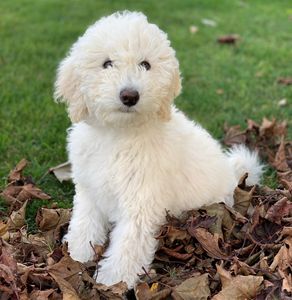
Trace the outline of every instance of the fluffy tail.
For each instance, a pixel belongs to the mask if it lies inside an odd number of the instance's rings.
[[[264,165],[260,161],[257,151],[250,151],[246,146],[242,145],[237,145],[228,150],[227,155],[235,171],[236,179],[239,180],[246,173],[248,173],[248,177],[246,181],[247,185],[254,185],[259,183],[261,179],[264,169]]]

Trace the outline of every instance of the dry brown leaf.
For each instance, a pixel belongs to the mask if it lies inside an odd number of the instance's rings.
[[[224,144],[228,146],[231,146],[237,144],[245,144],[246,140],[246,132],[242,130],[240,126],[238,125],[230,127],[228,128],[225,124],[225,129]]]
[[[49,289],[47,290],[43,290],[45,291],[39,290],[34,290],[30,293],[29,298],[31,300],[49,300],[49,296],[50,296],[54,293],[54,289]]]
[[[269,208],[266,214],[265,218],[273,222],[279,223],[280,224],[282,220],[282,218],[289,215],[292,210],[292,202],[287,199],[287,197],[283,197],[281,200],[277,201],[274,205]]]
[[[70,162],[66,162],[51,168],[49,170],[50,173],[53,173],[60,182],[71,180],[71,166]]]
[[[51,276],[56,276],[65,280],[72,286],[77,288],[78,289],[82,289],[84,285],[84,284],[80,275],[81,274],[85,271],[85,267],[80,263],[76,261],[73,260],[69,255],[65,255],[59,262],[49,267],[48,266],[48,271]]]
[[[149,300],[153,293],[151,290],[149,286],[146,282],[143,282],[138,284],[135,290],[135,295],[137,299],[138,300]]]
[[[14,257],[15,249],[10,245],[6,242],[0,240],[0,254],[1,252],[0,259],[0,263],[1,263],[7,266],[13,274],[17,273],[17,263]]]
[[[26,184],[21,186],[18,185],[14,185],[14,183],[11,183],[5,188],[1,194],[1,195],[7,204],[14,208],[15,204],[17,204],[16,207],[20,207],[25,200],[38,199],[47,200],[51,199],[51,197],[43,192],[33,184],[31,183]]]
[[[214,203],[206,207],[202,207],[202,209],[206,211],[208,218],[204,217],[211,222],[209,226],[207,227],[212,234],[218,234],[221,239],[223,239],[223,229],[227,231],[231,230],[233,227],[234,222],[230,215],[229,211],[227,210],[225,205],[222,203]],[[200,227],[204,227],[205,226],[200,226],[200,223],[199,225]]]
[[[260,125],[258,123],[251,119],[247,119],[247,129],[250,130],[254,130],[259,131]]]
[[[270,120],[264,117],[262,121],[262,124],[260,126],[260,135],[263,136],[267,134],[269,132],[273,133],[273,129],[276,123],[276,119],[272,118],[274,119]]]
[[[125,299],[125,295],[128,289],[127,288],[127,284],[123,282],[119,282],[111,286],[107,286],[102,284],[95,284],[94,287],[95,288],[107,299],[119,300],[120,298],[121,300]]]
[[[284,176],[283,175],[285,174],[279,174],[279,173],[278,171],[278,175],[280,179],[280,181],[282,184],[290,193],[292,196],[292,180],[290,181],[286,180]],[[290,175],[291,178],[292,176],[292,171],[290,171],[290,172],[288,170],[287,174],[284,175],[288,175],[288,173],[290,173],[291,177]]]
[[[48,231],[52,229],[56,229],[59,225],[69,222],[71,216],[72,210],[70,209],[66,209],[60,208],[58,209],[40,208],[37,213],[36,220],[37,225],[41,231]]]
[[[17,197],[18,200],[22,202],[26,200],[35,199],[47,200],[51,199],[51,197],[38,188],[33,184],[30,183],[23,186],[22,185],[22,189],[20,192]]]
[[[288,291],[286,292],[291,293],[292,291],[292,277],[291,273],[289,274],[286,273],[280,270],[279,271],[279,272],[282,278],[283,278],[282,287],[282,291]]]
[[[173,257],[177,259],[185,261],[186,260],[187,260],[193,256],[192,254],[184,253],[179,253],[178,251],[182,249],[183,247],[184,246],[180,246],[176,249],[169,249],[165,247],[161,247],[160,250],[167,254],[168,256]]]
[[[227,259],[230,257],[220,249],[219,244],[219,240],[220,238],[218,234],[211,234],[207,229],[199,227],[191,230],[189,230],[190,235],[196,238],[203,248],[209,255],[210,256],[217,259]]]
[[[283,271],[290,267],[292,264],[292,237],[287,237],[284,241],[284,243],[278,252],[273,261],[271,265],[270,264],[270,269],[274,272],[277,267],[282,271]]]
[[[14,257],[14,253],[15,251],[13,247],[7,243],[1,240],[0,241],[0,254],[1,252],[0,259],[0,290],[9,294],[14,294],[19,292],[19,288],[17,286],[17,265],[16,261]]]
[[[27,160],[26,159],[22,159],[16,166],[12,171],[11,170],[8,176],[8,182],[12,182],[20,180],[22,176],[22,172],[24,168],[25,168],[27,164]]]
[[[184,300],[207,300],[210,295],[210,291],[209,284],[208,275],[207,273],[202,275],[193,277],[187,279],[179,285],[174,288],[174,293],[173,291],[172,296],[177,293],[179,297]]]
[[[50,273],[50,274],[58,285],[63,294],[63,300],[81,300],[75,290],[69,282],[64,279],[60,276],[59,276],[54,273]]]
[[[27,202],[26,200],[25,202],[19,210],[15,211],[12,212],[7,222],[7,226],[9,231],[19,229],[25,225],[25,218]]]
[[[222,36],[217,39],[218,42],[222,44],[235,44],[239,39],[239,35],[235,34],[232,34],[228,35]]]
[[[247,212],[251,202],[252,196],[255,190],[255,186],[250,189],[247,189],[246,184],[246,180],[248,176],[247,172],[240,180],[239,183],[234,192],[234,203],[233,208],[241,214],[245,216]]]
[[[285,145],[284,138],[282,137],[280,145],[277,152],[274,160],[273,165],[278,171],[283,172],[287,171],[289,170],[289,166],[287,162],[285,150]]]
[[[272,244],[277,240],[281,233],[283,226],[279,224],[270,221],[264,218],[258,216],[257,220],[252,219],[254,223],[249,229],[249,233],[248,235],[251,240],[256,244],[261,246],[269,244],[271,245]],[[255,212],[253,216],[254,217],[255,216]]]
[[[290,227],[283,227],[282,231],[281,232],[281,236],[288,236],[292,237],[292,226]]]
[[[170,288],[166,288],[162,289],[162,290],[155,293],[153,295],[149,300],[161,300],[168,299],[168,295],[169,297],[172,291],[172,289]]]
[[[214,300],[220,300],[235,299],[240,300],[253,299],[257,295],[261,288],[261,285],[263,281],[263,276],[255,276],[251,275],[245,276],[239,275],[234,277],[227,271],[221,266],[217,265],[217,269],[222,285],[222,290],[211,299]]]
[[[22,189],[22,186],[16,186],[11,184],[7,186],[0,195],[1,195],[7,204],[10,205],[15,204],[13,203],[18,200],[16,198]]]
[[[0,237],[4,236],[7,232],[8,228],[8,225],[2,221],[0,221]]]
[[[226,209],[227,210],[228,210],[234,220],[239,222],[243,224],[244,224],[248,222],[248,219],[234,209],[224,204],[224,205]]]
[[[282,77],[284,78],[279,78],[277,82],[280,84],[287,85],[292,85],[292,78],[286,77],[288,78],[286,78]]]
[[[85,266],[78,262],[73,260],[67,253],[58,263],[48,267],[48,272],[54,279],[59,286],[63,294],[64,299],[72,300],[79,299],[78,293],[84,290],[84,282],[81,275],[85,272]]]
[[[167,232],[168,237],[171,243],[172,243],[176,240],[181,240],[190,239],[190,236],[186,230],[178,229],[172,226],[169,226],[169,228]]]
[[[247,264],[246,263],[239,260],[235,258],[234,260],[235,260],[233,264],[230,268],[230,270],[234,272],[235,275],[246,275],[244,276],[251,275],[256,275],[256,273],[253,269],[252,267],[251,267]]]
[[[154,283],[151,287],[150,289],[149,285],[145,282],[141,282],[143,283],[138,284],[135,291],[135,295],[137,300],[161,300],[165,299],[170,295],[172,290],[169,288],[165,288],[159,291],[157,291],[158,287],[158,283]]]

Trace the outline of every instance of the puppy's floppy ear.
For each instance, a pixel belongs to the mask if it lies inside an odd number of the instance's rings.
[[[171,110],[171,104],[176,97],[180,94],[181,90],[181,79],[180,75],[179,66],[177,65],[174,70],[171,86],[168,94],[166,98],[162,101],[161,106],[159,111],[159,115],[163,120],[168,121],[170,120]]]
[[[80,76],[77,71],[72,56],[69,56],[60,63],[57,73],[57,76],[55,84],[55,89],[54,96],[55,100],[67,103],[69,116],[72,122],[77,123],[87,117],[88,111],[85,101],[84,96],[81,92],[81,83]]]
[[[172,89],[173,94],[172,96],[174,100],[179,94],[180,94],[182,86],[181,85],[181,78],[179,68],[178,66],[175,70],[173,78]]]

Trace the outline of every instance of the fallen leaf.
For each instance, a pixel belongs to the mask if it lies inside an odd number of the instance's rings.
[[[281,232],[281,236],[288,236],[292,237],[292,226],[290,227],[283,227],[282,231]]]
[[[292,76],[291,78],[287,77],[287,78],[282,77],[284,78],[279,78],[277,82],[280,84],[287,85],[291,85],[292,83]]]
[[[50,274],[58,285],[63,295],[63,300],[81,300],[75,290],[69,282],[64,279],[60,276],[55,274],[56,273],[51,273],[53,274]]]
[[[235,44],[239,39],[239,35],[235,34],[230,34],[232,35],[227,35],[219,37],[217,40],[219,43],[224,44]]]
[[[155,238],[160,239],[166,237],[170,240],[171,244],[172,243],[176,240],[188,240],[190,239],[190,235],[188,233],[185,229],[177,228],[176,228],[173,226],[163,226],[161,232],[160,230],[160,234]]]
[[[214,203],[210,205],[209,204],[206,208],[205,206],[200,209],[206,210],[206,212],[210,221],[213,220],[213,222],[207,227],[212,234],[218,234],[221,239],[223,239],[224,235],[223,236],[223,231],[230,231],[233,227],[234,223],[231,217],[229,212],[226,208],[226,206],[222,203]],[[205,226],[201,226],[199,227],[203,227]]]
[[[8,228],[8,225],[2,221],[0,221],[0,237],[4,236],[7,232]]]
[[[209,284],[208,275],[207,273],[202,275],[193,277],[187,279],[179,285],[175,287],[173,293],[172,291],[172,295],[173,297],[176,293],[181,299],[186,300],[207,300],[210,295],[210,291]]]
[[[225,145],[230,146],[237,144],[245,144],[246,140],[246,132],[242,130],[240,126],[238,125],[235,126],[229,127],[229,129],[226,125],[224,131],[225,129],[224,143]]]
[[[192,257],[192,254],[184,253],[179,253],[178,251],[182,249],[182,247],[181,246],[177,247],[180,249],[169,249],[165,247],[161,247],[160,250],[161,251],[162,251],[171,257],[173,257],[177,259],[185,261],[186,260],[187,260]]]
[[[279,223],[280,224],[282,220],[282,218],[289,215],[292,210],[292,202],[287,199],[287,197],[283,197],[281,200],[277,201],[274,205],[269,208],[266,214],[265,218],[273,222]]]
[[[285,149],[285,145],[284,138],[282,137],[280,145],[277,152],[274,160],[273,165],[278,171],[284,172],[288,170],[289,170],[289,168],[286,157]]]
[[[194,217],[187,221],[187,230],[190,231],[194,230],[199,227],[204,228],[209,228],[215,223],[217,219],[217,215],[216,215],[218,206],[216,205],[221,205],[216,203],[216,204],[213,204],[207,207],[202,207],[202,209],[206,210],[209,215]],[[215,213],[213,214],[209,212],[213,211],[213,207],[214,205],[216,206],[215,209]]]
[[[20,180],[22,176],[22,172],[23,170],[27,165],[27,161],[26,159],[22,159],[16,166],[12,171],[11,170],[8,176],[8,182],[12,182]]]
[[[159,291],[158,290],[158,283],[153,283],[151,287],[150,289],[149,285],[145,282],[143,282],[138,284],[135,290],[135,295],[137,300],[161,300],[166,299],[166,297],[170,295],[172,290],[168,288],[165,288]],[[154,288],[151,288],[153,287],[154,285]]]
[[[14,257],[15,249],[10,245],[6,242],[0,240],[0,244],[1,248],[0,247],[1,252],[0,259],[0,263],[6,265],[14,275],[15,274],[17,273],[17,263]]]
[[[56,229],[59,225],[69,222],[69,221],[71,217],[72,209],[66,209],[62,208],[56,209],[44,208],[40,208],[37,213],[36,219],[36,223],[40,230],[44,231],[48,231],[52,229]]]
[[[214,258],[221,259],[228,259],[229,256],[220,249],[219,244],[219,235],[217,234],[211,234],[207,229],[198,227],[194,229],[188,230],[191,236],[195,237],[201,245],[209,255],[210,256]]]
[[[270,269],[274,272],[277,266],[281,271],[283,271],[290,267],[292,263],[292,237],[287,237],[284,241],[284,243],[278,252],[273,261],[271,265],[270,264]]]
[[[145,282],[143,282],[138,284],[135,290],[135,295],[137,300],[149,300],[151,297],[153,293],[150,288],[148,284]]]
[[[17,186],[10,184],[4,189],[0,195],[2,196],[6,203],[7,204],[11,206],[12,205],[17,201],[18,201],[16,197],[20,192],[22,190],[22,186]]]
[[[32,184],[27,184],[23,186],[20,192],[17,197],[18,200],[22,202],[26,200],[35,199],[48,200],[52,198],[40,189],[34,185]]]
[[[227,271],[221,266],[217,265],[217,269],[222,285],[222,290],[211,299],[214,300],[220,300],[235,299],[240,300],[253,299],[258,294],[261,289],[261,285],[263,281],[263,276],[255,276],[251,275],[245,276],[239,275],[234,277]]]
[[[25,216],[26,212],[27,200],[18,211],[13,211],[10,216],[7,222],[7,226],[9,231],[19,229],[25,225]]]
[[[251,228],[250,236],[253,242],[259,245],[271,244],[276,241],[280,234],[283,227],[279,224],[275,223],[263,218],[259,217],[259,221],[256,225]]]
[[[241,214],[245,216],[247,212],[251,202],[252,196],[255,190],[255,186],[251,188],[251,189],[246,186],[246,180],[248,176],[247,172],[240,180],[239,183],[234,192],[234,203],[233,208]]]
[[[51,173],[53,173],[60,182],[71,180],[72,176],[71,171],[71,166],[70,162],[66,162],[61,164],[60,164],[57,166],[50,168],[49,171]]]
[[[120,282],[111,286],[107,286],[102,284],[95,284],[94,287],[95,288],[100,292],[101,292],[103,296],[107,299],[111,299],[116,300],[121,299],[121,300],[125,299],[125,296],[128,289],[127,288],[127,284],[123,282]]]
[[[274,134],[274,128],[276,124],[276,119],[272,118],[274,119],[270,120],[264,117],[260,126],[260,135],[263,136],[269,136]]]
[[[43,290],[45,291],[39,290],[34,290],[30,293],[29,298],[31,300],[49,300],[49,296],[50,296],[54,293],[54,289],[49,289],[47,290]]]

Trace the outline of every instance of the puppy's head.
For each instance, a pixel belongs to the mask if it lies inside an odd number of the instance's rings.
[[[140,13],[122,12],[103,18],[88,28],[84,35],[73,45],[68,55],[60,64],[55,85],[55,98],[60,99],[68,104],[68,112],[73,123],[83,120],[90,122],[96,122],[112,126],[128,126],[140,124],[149,120],[157,118],[168,120],[170,116],[171,102],[180,93],[181,83],[178,62],[166,34],[159,29],[156,25],[148,23],[146,17]]]

